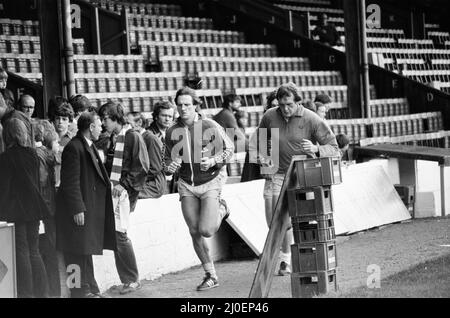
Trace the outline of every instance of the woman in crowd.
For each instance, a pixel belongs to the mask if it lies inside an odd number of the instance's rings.
[[[249,127],[248,126],[249,116],[248,112],[241,110],[240,110],[235,113],[235,117],[239,128],[244,135],[245,135],[245,128]],[[245,150],[247,153],[248,149],[248,138],[245,138]],[[235,143],[235,149],[238,149],[236,142],[237,142],[237,139],[236,136],[234,141]]]
[[[237,121],[239,129],[240,128],[245,134],[245,128],[249,127],[248,126],[248,122],[249,116],[248,112],[241,110],[236,112],[235,117]]]
[[[41,297],[48,297],[48,287],[46,270],[39,251],[39,221],[47,218],[49,214],[47,206],[39,191],[39,158],[35,149],[25,146],[28,142],[27,130],[24,123],[18,119],[12,118],[4,129],[3,137],[8,147],[5,152],[0,155],[0,204],[0,220],[15,223],[15,239],[17,274],[17,285],[18,297],[22,298]]]

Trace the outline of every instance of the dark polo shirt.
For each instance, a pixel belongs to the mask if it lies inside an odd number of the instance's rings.
[[[327,124],[315,113],[299,105],[297,112],[287,122],[283,117],[281,111],[278,107],[270,109],[265,113],[257,130],[267,129],[268,138],[271,138],[271,129],[278,129],[279,135],[279,168],[276,173],[281,174],[285,174],[290,164],[291,160],[294,155],[309,155],[301,150],[301,143],[303,139],[309,140],[314,144],[318,145],[320,151],[316,155],[321,157],[334,156],[339,156],[339,151],[337,142],[335,136]],[[250,146],[250,151],[256,151],[257,147],[256,133],[251,137]],[[272,142],[272,149],[275,148]],[[272,157],[277,154],[272,153]]]

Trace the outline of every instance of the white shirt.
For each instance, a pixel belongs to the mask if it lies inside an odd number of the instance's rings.
[[[89,147],[91,147],[93,143],[93,141],[85,137],[84,137],[86,141],[87,142]]]

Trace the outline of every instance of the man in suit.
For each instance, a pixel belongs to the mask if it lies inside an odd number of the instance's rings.
[[[76,298],[90,297],[95,298],[101,297],[94,275],[92,255],[101,255],[104,249],[115,250],[116,248],[114,216],[110,181],[93,142],[98,139],[101,132],[101,122],[99,116],[93,113],[83,113],[78,120],[78,133],[66,146],[62,155],[61,183],[58,195],[58,206],[56,215],[57,229],[57,246],[64,254],[65,261],[70,270],[79,269],[81,276],[81,283],[74,282],[71,286],[71,297]]]

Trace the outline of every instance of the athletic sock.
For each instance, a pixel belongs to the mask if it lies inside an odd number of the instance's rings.
[[[210,273],[211,277],[217,279],[217,276],[213,262],[209,262],[211,263],[202,264],[203,268],[205,272],[206,273]]]

